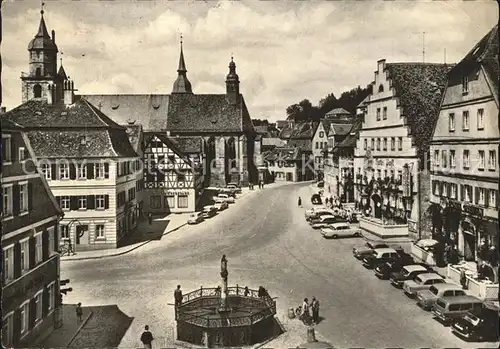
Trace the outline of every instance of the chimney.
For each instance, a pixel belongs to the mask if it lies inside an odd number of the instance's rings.
[[[74,102],[74,84],[72,80],[69,80],[69,76],[68,79],[63,82],[63,92],[64,104],[67,105],[72,105]]]
[[[51,35],[52,33],[52,40],[55,45],[55,30],[52,30]]]

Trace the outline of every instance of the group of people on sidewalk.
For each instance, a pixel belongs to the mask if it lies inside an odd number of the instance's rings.
[[[263,189],[264,187],[264,183],[261,179],[258,183],[259,189]],[[254,190],[254,183],[250,182],[249,185],[249,190]]]
[[[304,298],[303,304],[296,309],[296,314],[303,323],[307,325],[314,324],[318,324],[320,320],[319,313],[319,309],[320,305],[318,300],[314,296],[310,302],[309,302],[308,298]]]

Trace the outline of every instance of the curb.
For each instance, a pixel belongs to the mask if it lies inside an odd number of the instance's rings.
[[[93,313],[91,310],[89,314],[86,318],[78,328],[76,332],[72,337],[66,346],[65,346],[66,348],[69,347],[71,343],[72,343],[79,333],[87,323],[93,315]]]
[[[68,261],[90,260],[107,258],[110,257],[114,257],[126,254],[135,250],[155,240],[151,239],[138,244],[138,245],[133,247],[128,250],[112,254],[99,256],[86,257],[67,259],[63,259],[64,257],[60,258],[61,262]],[[162,236],[164,236],[176,231],[181,228],[187,225],[187,223],[185,223],[177,227],[162,234]]]

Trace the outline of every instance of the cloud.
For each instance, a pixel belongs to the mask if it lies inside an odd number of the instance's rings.
[[[230,55],[234,54],[243,94],[252,117],[284,118],[286,106],[307,98],[315,103],[331,91],[337,95],[348,88],[366,85],[372,81],[377,59],[385,58],[389,62],[422,60],[422,33],[425,32],[426,62],[443,62],[445,48],[448,62],[458,62],[497,21],[495,3],[485,1],[465,2],[374,2],[309,1],[305,2],[256,1],[136,2],[122,0],[115,2],[90,2],[68,1],[48,2],[45,17],[49,30],[55,29],[58,47],[64,54],[63,64],[79,90],[86,93],[169,93],[177,75],[180,33],[184,34],[184,50],[189,78],[196,93],[224,93]],[[39,9],[35,3],[15,1],[2,4],[4,34],[2,42],[4,105],[11,109],[21,102],[20,72],[28,70],[27,45],[37,31],[39,20]]]

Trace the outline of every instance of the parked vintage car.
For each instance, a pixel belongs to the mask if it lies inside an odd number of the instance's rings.
[[[318,219],[320,216],[327,215],[337,216],[334,212],[333,210],[326,208],[322,208],[320,209],[314,210],[314,212],[309,215],[310,216],[305,219],[309,221],[313,219]]]
[[[482,309],[476,313],[478,314],[468,313],[457,319],[452,325],[451,330],[457,336],[468,341],[480,342],[481,341],[491,341],[493,342],[498,341],[498,337],[500,322],[499,316],[500,310],[498,306],[490,302],[484,302]]]
[[[420,274],[429,272],[428,268],[419,264],[412,265],[408,265],[403,267],[400,272],[396,272],[392,273],[389,278],[392,285],[398,288],[401,288],[404,282],[404,281],[413,279],[416,276]]]
[[[213,205],[208,205],[203,207],[203,216],[206,220],[206,218],[210,218],[216,215],[217,213],[217,208]]]
[[[404,266],[409,265],[416,264],[413,258],[407,253],[401,252],[398,259],[381,264],[377,265],[374,269],[375,275],[380,279],[386,280],[389,279],[391,273],[400,272]]]
[[[395,249],[391,248],[377,248],[372,251],[372,254],[365,256],[362,261],[363,265],[364,266],[369,269],[375,268],[378,264],[382,264],[388,262],[397,260],[399,257],[398,253]]]
[[[219,211],[222,211],[228,208],[229,207],[227,202],[224,201],[224,202],[215,203],[213,206]]]
[[[213,197],[213,201],[216,203],[222,202],[233,203],[235,202],[235,198],[227,194],[221,193],[217,194],[219,195]]]
[[[226,188],[231,190],[238,194],[241,194],[242,192],[242,190],[240,186],[236,183],[233,182],[226,185]]]
[[[476,297],[468,295],[464,296],[450,297],[441,297],[437,299],[432,309],[432,313],[435,319],[438,320],[444,324],[450,324],[455,320],[470,312],[473,314],[479,314],[482,309],[483,305],[483,301]]]
[[[374,242],[368,241],[362,246],[358,246],[353,248],[353,253],[354,257],[360,260],[366,256],[366,255],[370,255],[374,249],[379,248],[386,248],[390,247],[387,244],[379,242]]]
[[[414,297],[418,291],[427,290],[433,285],[438,284],[443,284],[447,282],[440,276],[436,273],[423,273],[418,275],[412,280],[408,280],[404,281],[402,288],[405,294],[411,297]]]
[[[442,283],[433,285],[427,290],[422,290],[418,291],[416,296],[417,300],[417,305],[426,310],[430,310],[433,306],[438,298],[443,297],[463,296],[467,294],[465,292],[461,286],[451,283]]]
[[[205,218],[204,217],[203,212],[193,212],[195,213],[191,213],[188,219],[188,224],[197,224],[203,221],[204,221]]]
[[[345,222],[339,223],[334,223],[325,228],[321,229],[321,233],[324,238],[331,238],[336,239],[340,237],[363,237],[359,229],[355,229],[351,227],[349,223]]]
[[[311,220],[309,223],[313,229],[318,229],[325,228],[332,224],[342,222],[342,219],[338,217],[330,215],[323,215],[319,217],[319,218]]]

